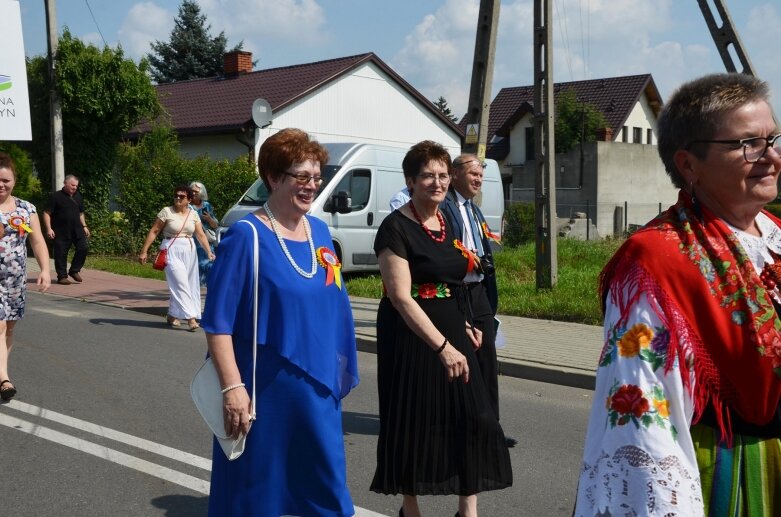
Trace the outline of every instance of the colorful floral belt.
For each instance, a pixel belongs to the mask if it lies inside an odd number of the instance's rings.
[[[432,283],[416,284],[412,283],[412,297],[415,298],[427,299],[440,298],[449,298],[452,296],[450,287],[445,283]]]
[[[453,296],[449,284],[445,283],[429,283],[417,284],[413,283],[411,289],[411,296],[414,298],[428,299],[441,298],[449,298]],[[387,290],[383,281],[383,296],[387,296]]]

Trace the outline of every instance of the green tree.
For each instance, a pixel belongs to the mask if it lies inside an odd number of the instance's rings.
[[[227,40],[223,31],[216,37],[212,38],[210,34],[211,25],[206,25],[206,16],[202,14],[197,2],[190,0],[184,0],[181,6],[168,42],[156,41],[150,44],[153,52],[146,55],[151,65],[152,78],[159,84],[191,79],[210,77],[222,75],[223,71],[224,55],[226,51]],[[244,42],[241,42],[231,50],[241,50]]]
[[[39,205],[42,193],[40,181],[33,175],[33,166],[32,161],[27,152],[18,145],[10,142],[0,142],[0,151],[8,154],[13,161],[16,169],[16,183],[13,191],[13,195],[22,199],[32,202]]]
[[[117,151],[122,135],[144,119],[156,117],[161,110],[154,87],[147,74],[148,65],[145,59],[138,64],[124,56],[121,46],[114,49],[106,46],[101,50],[73,37],[66,27],[59,41],[55,64],[57,86],[61,101],[63,126],[65,173],[79,176],[87,208],[94,212],[108,210],[112,180]],[[51,170],[49,102],[50,83],[46,58],[41,55],[28,60],[28,81],[32,114],[33,145],[28,148],[46,192],[51,190]]]
[[[437,101],[433,103],[435,108],[443,114],[454,122],[458,121],[457,117],[453,115],[451,109],[449,108],[447,100],[442,96],[440,96]]]
[[[555,132],[555,147],[557,153],[566,153],[581,142],[594,141],[598,129],[607,127],[607,122],[601,111],[591,104],[579,101],[574,90],[570,89],[560,93],[556,101]]]

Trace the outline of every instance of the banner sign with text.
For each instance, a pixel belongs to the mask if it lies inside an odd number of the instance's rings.
[[[0,41],[0,140],[31,140],[30,110],[23,39],[20,5],[19,0],[0,0],[0,33],[3,37]]]

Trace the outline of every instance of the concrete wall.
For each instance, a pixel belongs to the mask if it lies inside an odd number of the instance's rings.
[[[664,171],[655,146],[609,142],[591,142],[582,147],[582,155],[580,145],[568,153],[556,155],[556,193],[557,217],[568,220],[578,212],[586,213],[601,237],[614,235],[614,215],[618,207],[623,212],[626,203],[626,223],[622,218],[621,231],[625,225],[642,225],[659,213],[660,202],[663,210],[676,201],[677,192]],[[510,201],[534,202],[534,161],[529,161],[523,167],[513,167],[513,185]]]
[[[612,219],[616,206],[623,208],[625,201],[628,205],[626,216],[627,225],[643,225],[658,214],[660,205],[663,210],[676,201],[678,191],[672,184],[662,165],[656,146],[631,144],[597,142],[599,169],[598,189],[599,195],[598,202],[597,225],[602,236],[612,234]]]

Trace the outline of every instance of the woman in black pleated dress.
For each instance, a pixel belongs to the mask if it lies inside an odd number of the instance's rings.
[[[374,242],[387,295],[381,300],[377,317],[378,355],[378,387],[380,406],[380,432],[377,455],[377,467],[371,487],[374,492],[405,495],[399,516],[416,517],[420,515],[416,495],[459,495],[457,516],[477,517],[477,492],[506,488],[512,484],[512,470],[503,432],[493,411],[474,351],[480,346],[481,334],[471,323],[469,297],[463,286],[463,279],[468,268],[480,267],[477,258],[452,237],[438,208],[449,186],[450,156],[442,146],[429,140],[414,145],[405,157],[402,165],[407,185],[412,195],[411,201],[386,217]]]

